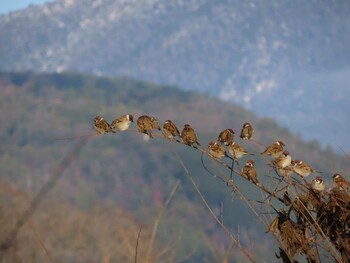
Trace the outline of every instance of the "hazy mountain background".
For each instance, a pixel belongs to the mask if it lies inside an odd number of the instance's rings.
[[[175,150],[179,153],[207,201],[217,215],[222,217],[229,230],[236,234],[240,232],[240,241],[254,251],[260,259],[273,262],[275,248],[266,230],[242,201],[222,182],[203,169],[199,153],[186,146],[157,138],[146,142],[141,134],[136,133],[134,123],[130,132],[89,137],[88,143],[68,168],[30,221],[23,228],[15,248],[16,252],[9,262],[19,262],[24,259],[34,262],[48,262],[42,246],[36,245],[35,240],[43,242],[54,259],[65,259],[69,262],[84,262],[88,259],[99,263],[104,258],[117,261],[131,261],[124,256],[132,257],[139,227],[143,225],[142,247],[147,248],[152,227],[158,209],[165,201],[176,181],[180,180],[180,185],[164,214],[156,238],[155,254],[164,252],[162,259],[173,256],[175,260],[186,259],[182,262],[215,262],[224,255],[230,244],[225,234],[213,220],[205,209],[175,156]],[[110,78],[70,73],[54,74],[12,73],[0,72],[0,140],[0,199],[1,213],[0,242],[2,242],[18,218],[28,206],[33,194],[37,192],[53,174],[58,164],[77,141],[76,137],[93,133],[92,120],[99,113],[109,121],[125,113],[133,114],[136,118],[142,114],[154,114],[162,124],[166,119],[172,119],[181,130],[184,123],[190,123],[196,130],[204,150],[209,140],[215,139],[220,131],[228,127],[238,130],[248,120],[255,125],[255,140],[267,145],[279,138],[284,141],[293,158],[305,160],[322,173],[323,178],[331,185],[331,176],[335,171],[347,175],[350,171],[349,159],[336,155],[331,148],[323,150],[317,141],[305,142],[272,119],[263,119],[235,104],[221,101],[213,96],[180,90],[173,87],[156,85],[127,78]],[[270,187],[272,170],[263,166],[264,160],[257,154],[265,147],[256,143],[243,141],[237,138],[238,142],[255,154],[254,158],[259,168],[259,179]],[[262,198],[256,188],[237,175],[234,180],[249,198],[258,200]],[[247,262],[235,248],[231,258],[232,262]],[[209,160],[204,158],[206,165],[215,171]],[[249,156],[239,162],[244,163]]]
[[[350,151],[348,136],[350,129],[349,121],[350,43],[350,5],[348,1],[311,0],[307,1],[213,1],[209,0],[169,1],[143,0],[124,1],[120,0],[58,0],[51,3],[0,16],[0,68],[4,70],[60,71],[70,70],[117,76],[128,76],[163,84],[173,84],[184,89],[206,92],[225,100],[236,102],[261,116],[270,116],[300,134],[303,138],[319,140],[322,144],[337,144]]]

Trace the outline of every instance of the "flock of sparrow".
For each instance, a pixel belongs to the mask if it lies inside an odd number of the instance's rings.
[[[165,120],[162,130],[156,118],[152,116],[142,115],[137,120],[137,130],[142,133],[146,134],[153,139],[152,131],[155,129],[161,131],[167,140],[173,140],[181,139],[183,144],[197,148],[194,144],[201,146],[194,129],[189,124],[185,124],[181,133],[176,126],[171,120]],[[272,166],[281,175],[285,177],[290,177],[293,172],[302,178],[304,178],[313,173],[320,173],[312,168],[310,165],[300,160],[292,160],[288,151],[284,150],[285,144],[280,140],[278,140],[266,148],[260,155],[267,155],[273,158],[271,162]],[[234,140],[235,132],[229,128],[220,132],[217,140],[213,140],[208,143],[209,154],[216,159],[227,157],[237,162],[242,156],[249,155],[253,155],[235,141]],[[97,134],[114,133],[126,131],[134,120],[132,114],[127,114],[115,119],[110,125],[102,116],[96,116],[94,120],[94,127]],[[258,186],[261,186],[257,178],[257,172],[255,166],[254,160],[248,159],[241,171],[241,175]],[[333,175],[333,187],[342,191],[348,191],[350,188],[350,182],[337,173]],[[326,183],[319,174],[312,180],[311,187],[315,192],[320,193],[326,189]],[[251,140],[253,136],[254,130],[250,123],[244,123],[239,137],[244,140]],[[227,154],[224,146],[226,146],[230,155]]]
[[[269,158],[268,163],[287,184],[277,192],[287,188],[282,198],[276,196],[277,189],[272,193],[258,181],[254,160],[250,158],[237,173],[254,184],[270,196],[276,198],[285,205],[289,207],[288,212],[283,209],[279,210],[276,217],[269,226],[268,231],[273,233],[279,241],[280,253],[284,252],[288,258],[283,262],[297,262],[292,260],[296,254],[305,254],[308,259],[315,257],[313,253],[318,244],[317,233],[324,233],[320,236],[323,241],[325,233],[339,253],[344,262],[350,262],[350,245],[349,241],[350,233],[350,196],[348,192],[350,188],[350,183],[338,173],[333,174],[333,187],[326,191],[326,183],[319,174],[320,172],[314,169],[308,164],[300,160],[293,160],[290,154],[285,148],[285,143],[278,139],[259,154],[264,158]],[[171,120],[166,120],[161,128],[156,118],[152,116],[142,115],[137,120],[137,131],[153,138],[152,130],[159,130],[166,139],[184,144],[197,149],[207,154],[213,159],[221,162],[221,158],[230,158],[232,162],[232,167],[226,166],[231,170],[230,179],[232,179],[232,174],[235,162],[239,166],[238,160],[244,156],[253,155],[235,141],[235,132],[229,128],[222,131],[215,140],[211,140],[207,146],[208,151],[202,149],[195,131],[189,124],[185,124],[181,132]],[[134,120],[132,115],[128,114],[119,117],[110,124],[100,116],[96,116],[94,120],[94,127],[97,134],[116,133],[128,130],[130,125]],[[254,142],[253,136],[254,130],[250,123],[244,123],[239,137],[243,140],[249,140]],[[298,187],[298,192],[294,198],[289,195],[288,188],[291,184]],[[299,181],[291,177],[293,173],[303,179],[305,184],[295,184],[291,179]],[[304,178],[314,173],[318,173],[311,183],[307,183]],[[308,262],[318,262],[317,260],[308,260]],[[294,210],[294,217],[289,216]]]

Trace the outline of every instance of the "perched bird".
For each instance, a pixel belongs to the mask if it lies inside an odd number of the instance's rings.
[[[333,178],[333,187],[337,188],[342,191],[348,191],[350,189],[350,185],[349,181],[347,181],[344,177],[339,174],[335,173],[337,174],[334,174],[332,178]]]
[[[316,176],[312,181],[311,186],[314,191],[319,192],[323,192],[326,188],[326,183],[322,178],[321,176]]]
[[[237,160],[241,158],[242,156],[247,155],[254,155],[245,150],[245,148],[238,144],[238,143],[234,141],[229,145],[228,150],[229,152],[235,160]]]
[[[242,128],[241,132],[240,137],[241,138],[244,140],[250,140],[252,138],[254,130],[253,129],[252,125],[249,123],[245,123]]]
[[[312,173],[318,172],[315,170],[309,165],[300,160],[294,160],[290,163],[292,164],[293,171],[297,174],[302,177],[306,177]]]
[[[133,123],[133,116],[129,114],[125,114],[127,115],[123,115],[116,119],[111,123],[111,127],[117,131],[124,131],[128,129],[131,123],[132,121]]]
[[[286,167],[291,165],[292,158],[291,157],[288,151],[284,151],[280,157],[276,158],[273,162],[273,166],[278,169],[279,168],[286,168]]]
[[[278,168],[276,167],[277,170],[279,175],[283,176],[284,177],[291,178],[291,177],[293,173],[293,168],[291,164],[283,168]]]
[[[197,136],[194,130],[189,124],[185,124],[181,134],[182,139],[183,143],[188,145],[191,146],[195,143],[198,145],[200,145],[200,143],[198,141]]]
[[[255,166],[255,164],[253,160],[249,159],[246,163],[244,167],[242,168],[241,175],[250,181],[251,181],[255,184],[259,186],[261,186],[261,185],[257,178],[257,172]]]
[[[170,140],[174,140],[176,136],[177,137],[180,137],[180,133],[178,129],[174,123],[170,120],[166,120],[163,126],[163,132],[165,137]]]
[[[116,133],[115,132],[111,126],[104,118],[100,116],[96,116],[94,119],[94,127],[96,131],[97,134],[104,134],[110,132]]]
[[[138,131],[146,134],[149,135],[150,138],[153,138],[152,131],[152,129],[160,129],[158,122],[154,117],[145,115],[141,115],[137,120],[137,127]]]
[[[160,132],[161,128],[159,124],[158,121],[155,117],[151,116],[149,116],[151,120],[151,124],[153,129],[158,129]]]
[[[225,150],[223,146],[214,141],[210,141],[208,144],[208,148],[211,156],[212,155],[214,157],[219,159],[225,157],[226,155],[226,154]]]
[[[229,129],[226,129],[221,132],[220,133],[218,137],[218,141],[223,144],[227,146],[231,144],[232,143],[234,139],[234,135],[235,133],[232,129],[228,128]]]
[[[266,154],[272,156],[273,158],[277,158],[280,157],[283,152],[285,144],[282,141],[278,140],[277,141],[266,148],[261,154]]]

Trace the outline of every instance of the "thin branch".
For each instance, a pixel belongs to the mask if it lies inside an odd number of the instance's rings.
[[[75,136],[71,137],[59,138],[54,139],[54,141],[59,141],[70,140],[81,139],[85,139],[89,137],[100,136],[104,134],[90,133],[92,134],[87,134]]]
[[[350,156],[342,147],[337,144],[336,144],[339,149],[343,152],[346,157],[350,160]]]
[[[217,170],[222,176],[229,186],[231,186],[234,192],[238,194],[239,194],[240,198],[244,200],[247,205],[256,216],[259,221],[264,225],[267,226],[267,223],[263,221],[261,217],[254,207],[251,204],[248,199],[244,196],[240,190],[233,182],[233,181],[228,179],[226,175],[222,173],[222,172],[216,164],[215,167]],[[252,182],[247,181],[250,183]]]
[[[140,237],[142,229],[142,224],[139,229],[137,238],[136,242],[135,253],[135,258],[134,262],[137,263],[138,248],[139,244]]]
[[[30,227],[32,230],[36,238],[36,239],[39,244],[43,249],[48,258],[51,263],[54,263],[54,261],[51,255],[43,242],[41,237],[39,235],[33,223],[34,222],[30,222]]]
[[[222,261],[222,263],[228,263],[232,253],[233,253],[234,243],[232,242],[229,246],[226,252]]]
[[[242,252],[250,261],[251,262],[257,262],[246,250],[246,249],[241,246],[239,242],[220,220],[218,218],[212,210],[201,193],[197,185],[194,181],[192,177],[187,169],[179,155],[176,152],[176,155],[187,176],[190,180],[196,191],[200,197],[205,206],[211,215],[214,219],[221,227]]]
[[[161,218],[164,212],[166,207],[167,207],[176,191],[176,190],[180,183],[180,180],[178,180],[175,184],[170,193],[166,201],[160,209],[155,219],[154,223],[151,237],[145,260],[146,263],[150,262],[150,258],[153,248],[155,238],[156,234],[160,221]]]

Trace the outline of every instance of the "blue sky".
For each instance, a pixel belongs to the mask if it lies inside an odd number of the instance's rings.
[[[41,4],[47,2],[52,1],[54,0],[0,0],[0,14],[5,14],[9,12],[25,8],[26,7],[31,4]]]

